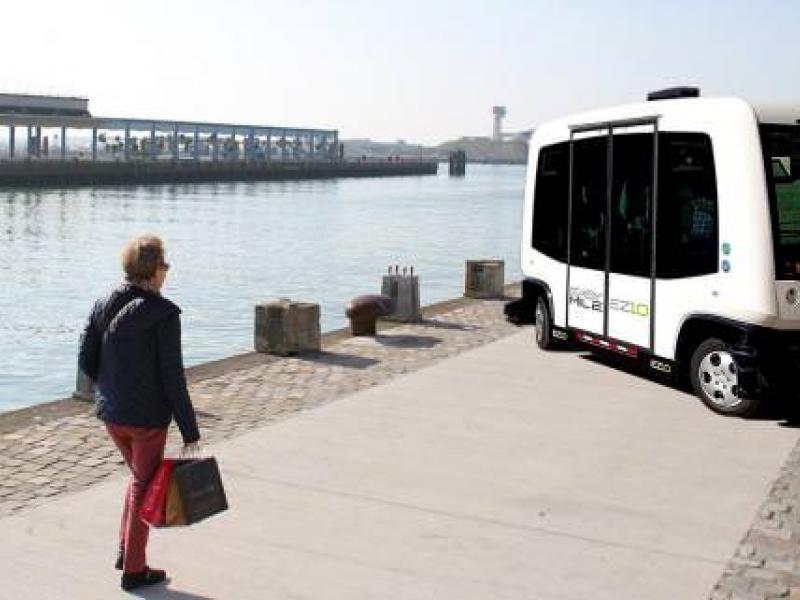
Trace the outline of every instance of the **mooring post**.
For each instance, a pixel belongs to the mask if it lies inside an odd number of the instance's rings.
[[[87,401],[90,402],[94,400],[94,396],[95,384],[91,379],[78,368],[77,373],[75,390],[73,393],[73,398],[77,400]]]
[[[123,154],[125,162],[129,160],[130,152],[130,124],[126,121],[124,132],[124,146],[123,148],[124,154]]]
[[[381,294],[392,298],[394,307],[392,314],[387,319],[404,322],[416,322],[421,320],[421,312],[419,294],[419,279],[412,266],[409,274],[405,266],[401,275],[397,266],[393,274],[390,266],[388,274],[382,277]]]
[[[486,299],[499,299],[504,297],[504,261],[496,259],[486,259],[484,260],[467,260],[465,264],[465,290],[464,295],[471,298]]]
[[[466,152],[462,150],[458,150],[450,153],[449,158],[449,174],[452,176],[461,176],[465,175],[466,163]]]
[[[318,303],[292,301],[286,298],[255,305],[254,345],[256,352],[284,355],[298,354],[308,352],[319,352],[321,348],[320,317],[320,307]]]
[[[217,163],[218,160],[219,152],[219,136],[218,129],[214,128],[211,135],[212,143],[212,160]]]
[[[334,151],[333,157],[336,162],[337,158],[341,155],[339,148],[339,145],[338,130],[335,130],[333,136],[333,143]]]

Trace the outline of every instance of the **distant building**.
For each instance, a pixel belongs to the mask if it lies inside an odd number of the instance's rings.
[[[504,133],[504,137],[508,140],[516,142],[521,142],[528,143],[533,133],[533,129],[532,129],[515,132]]]
[[[84,98],[72,97],[0,93],[0,114],[21,114],[43,116],[91,117],[88,108],[88,99]]]
[[[493,106],[493,134],[492,139],[495,141],[502,141],[503,137],[502,128],[502,121],[505,117],[507,113],[507,110],[505,106]]]

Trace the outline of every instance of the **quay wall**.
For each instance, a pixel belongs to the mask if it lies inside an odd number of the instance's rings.
[[[344,177],[374,177],[424,175],[435,175],[438,170],[438,163],[434,161],[391,162],[387,161],[329,162],[278,161],[272,162],[222,162],[184,160],[159,162],[137,161],[99,162],[81,161],[14,161],[0,162],[0,187],[46,187],[210,182],[309,179],[318,179]]]
[[[69,395],[64,398],[7,411],[0,411],[0,436],[36,424],[43,424],[69,416],[85,414],[92,404]],[[282,359],[282,357],[252,351],[228,357],[209,361],[185,368],[187,382],[190,386],[203,381],[223,376]],[[439,315],[468,306],[477,300],[463,296],[437,302],[421,307],[422,323]],[[352,336],[350,326],[322,333],[322,351],[330,350],[334,346]],[[520,281],[504,284],[504,301],[521,297],[522,290]],[[378,334],[407,324],[388,320],[378,319]]]

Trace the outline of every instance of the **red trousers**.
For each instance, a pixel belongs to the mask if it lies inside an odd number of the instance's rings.
[[[132,474],[125,496],[119,539],[120,547],[123,551],[123,560],[124,572],[132,574],[142,572],[146,565],[145,552],[150,528],[137,516],[148,485],[163,457],[167,436],[167,428],[145,428],[106,424],[106,428],[110,436],[120,451]]]

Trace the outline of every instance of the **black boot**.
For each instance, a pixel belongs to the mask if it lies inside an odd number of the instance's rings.
[[[123,573],[121,581],[121,586],[123,590],[130,591],[139,587],[157,584],[165,581],[166,577],[165,571],[145,567],[144,571],[134,574]]]

